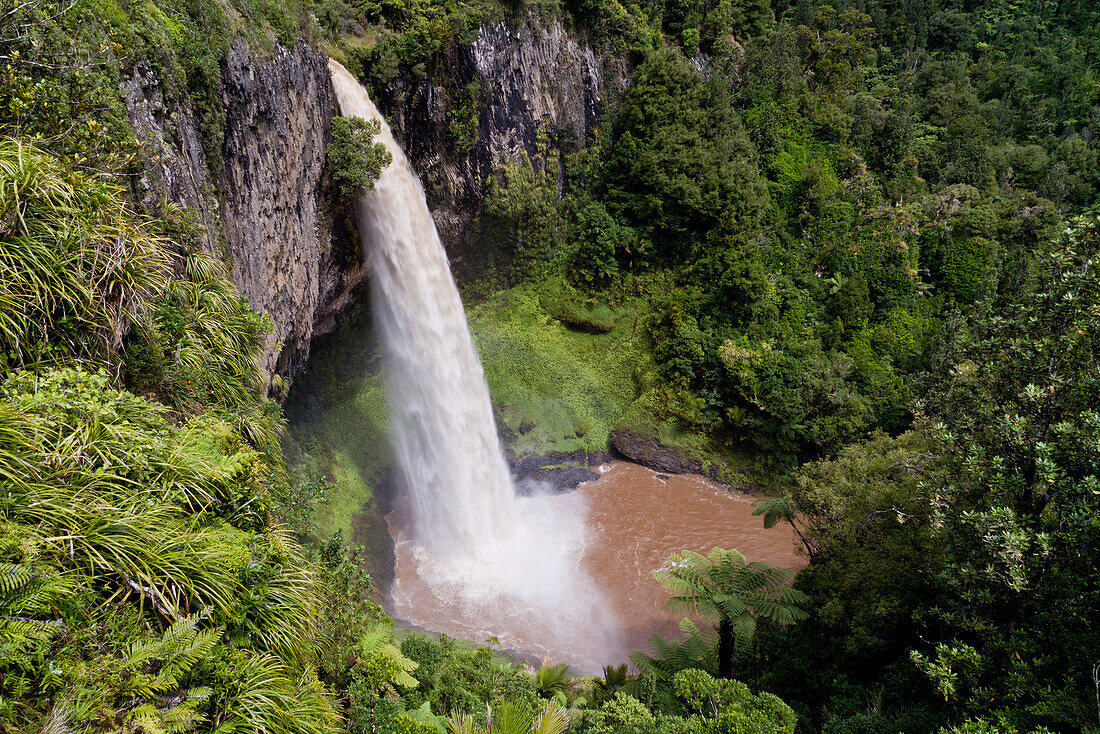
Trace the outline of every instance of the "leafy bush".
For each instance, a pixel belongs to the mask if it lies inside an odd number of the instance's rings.
[[[187,730],[203,721],[268,726],[275,731],[329,731],[337,719],[325,692],[312,673],[314,616],[318,591],[299,548],[277,530],[263,527],[263,481],[274,470],[224,423],[205,416],[173,427],[165,408],[110,386],[107,375],[68,369],[41,374],[17,371],[0,383],[4,429],[0,434],[0,474],[7,488],[0,502],[0,524],[21,541],[3,547],[4,574],[17,582],[0,601],[4,614],[28,621],[15,627],[3,622],[2,643],[11,651],[0,667],[21,708],[0,708],[0,721],[16,727],[46,716],[61,720],[160,722],[178,721]],[[98,612],[106,603],[134,611],[134,627],[116,638]],[[12,592],[26,587],[24,570],[36,567],[44,571],[33,597]],[[180,686],[202,688],[196,699],[173,696]],[[282,700],[284,708],[269,705],[268,700]],[[219,640],[233,641],[234,653]]]
[[[540,155],[532,160],[525,151],[521,152],[518,161],[501,163],[489,181],[484,206],[488,230],[509,257],[511,264],[511,281],[518,282],[546,275],[549,263],[554,257],[560,244],[562,225],[558,204],[557,185],[559,170],[556,160],[550,156],[544,137]]]
[[[635,257],[641,255],[634,231],[617,223],[608,213],[605,207],[600,202],[590,202],[578,214],[573,238],[579,243],[573,259],[573,272],[575,280],[594,285],[605,285],[618,273],[620,255],[625,260],[628,268],[633,266]]]
[[[332,138],[326,147],[327,166],[340,197],[346,201],[355,201],[367,191],[372,190],[384,167],[391,163],[392,156],[382,143],[373,140],[380,132],[381,126],[378,120],[369,121],[356,117],[335,117],[332,122]]]

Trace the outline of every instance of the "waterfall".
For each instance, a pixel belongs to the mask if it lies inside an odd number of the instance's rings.
[[[464,310],[420,183],[387,124],[357,80],[337,62],[329,60],[330,71],[341,114],[381,122],[380,139],[393,157],[370,193],[358,201],[357,218],[372,280],[372,307],[386,353],[385,379],[396,461],[403,492],[399,504],[410,520],[395,538],[399,557],[414,558],[416,583],[429,586],[429,596],[450,614],[507,644],[539,648],[529,651],[572,655],[571,661],[598,670],[601,645],[592,640],[607,640],[615,634],[603,601],[581,561],[588,536],[585,520],[586,509],[580,497],[539,497],[517,498],[496,431],[488,389],[467,325]],[[391,591],[396,615],[427,627],[423,589],[413,589],[400,572]],[[539,641],[524,635],[534,629]]]
[[[512,486],[495,427],[487,385],[466,324],[464,310],[420,183],[385,121],[355,78],[335,61],[329,65],[342,114],[381,122],[381,140],[394,159],[382,172],[373,193],[358,200],[357,217],[364,246],[369,254],[376,322],[387,350],[386,384],[392,416],[393,441],[399,471],[410,498],[418,537],[437,554],[469,554],[494,523],[507,520],[513,507]]]

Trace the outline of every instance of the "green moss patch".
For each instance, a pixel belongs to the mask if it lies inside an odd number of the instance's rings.
[[[294,463],[309,462],[332,483],[325,502],[316,509],[314,520],[319,534],[325,538],[339,531],[354,543],[366,545],[369,551],[379,544],[378,533],[386,534],[377,492],[387,479],[392,462],[388,431],[388,414],[381,377],[378,347],[373,337],[368,313],[364,309],[332,336],[316,344],[307,369],[296,378],[286,404],[292,450],[288,450],[288,458]]]
[[[561,293],[547,297],[550,287],[561,287],[553,282],[541,289],[526,284],[497,294],[468,312],[471,333],[477,346],[500,423],[511,438],[512,448],[521,456],[558,452],[608,449],[611,430],[637,396],[635,372],[651,361],[648,347],[637,324],[643,304],[629,302],[614,309],[606,305],[582,309],[599,314],[604,326],[595,333],[573,329],[559,318],[562,310],[549,311],[543,303],[565,304],[567,300]],[[570,306],[580,313],[582,307]]]

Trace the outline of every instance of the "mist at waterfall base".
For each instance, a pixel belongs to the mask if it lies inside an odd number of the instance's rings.
[[[395,512],[404,520],[395,541],[416,566],[413,576],[457,620],[499,638],[502,645],[572,663],[580,671],[595,672],[619,649],[617,623],[582,560],[590,540],[584,497],[517,496],[500,446],[484,375],[466,325],[463,308],[419,181],[384,120],[355,78],[335,61],[328,62],[341,114],[381,122],[380,138],[393,157],[373,189],[357,203],[357,218],[372,280],[372,307],[386,353],[385,377],[394,451],[402,489]],[[420,611],[402,586],[404,575],[391,588],[395,616],[417,624]],[[538,629],[537,642],[522,632]]]

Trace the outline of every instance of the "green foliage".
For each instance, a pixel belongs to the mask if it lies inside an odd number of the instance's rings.
[[[720,94],[676,52],[655,52],[639,67],[619,113],[617,130],[608,159],[605,178],[607,207],[627,224],[643,230],[659,246],[654,255],[667,261],[687,255],[707,232],[715,228],[740,234],[751,232],[759,219],[765,195],[755,164],[755,156],[735,114],[722,102]]]
[[[681,619],[678,626],[682,636],[680,640],[666,640],[655,634],[648,640],[652,655],[636,650],[631,651],[631,660],[639,675],[632,680],[624,681],[618,686],[622,692],[659,705],[670,705],[675,693],[673,683],[675,676],[684,670],[695,669],[713,675],[718,674],[716,641],[708,640],[690,619]]]
[[[163,240],[137,221],[121,190],[103,177],[81,175],[54,157],[18,140],[0,140],[0,364],[8,368],[68,358],[114,360],[130,323],[148,318],[148,298],[167,283],[167,259]]]
[[[632,229],[622,226],[611,217],[600,202],[590,202],[578,213],[574,236],[579,245],[573,257],[572,273],[577,281],[594,285],[606,285],[619,271],[619,260],[623,259],[626,269],[633,267],[635,258],[643,253],[644,243],[638,241],[637,236]]]
[[[395,645],[392,628],[386,624],[377,624],[364,630],[358,642],[357,651],[359,658],[352,674],[377,693],[395,693],[396,688],[415,688],[420,684],[411,674],[419,667],[416,662],[405,657],[399,648]]]
[[[17,371],[0,384],[6,430],[0,440],[0,474],[6,486],[0,519],[18,540],[3,547],[12,582],[5,585],[7,613],[27,619],[28,626],[3,641],[17,651],[5,664],[5,678],[25,707],[1,712],[12,725],[48,715],[79,720],[118,714],[185,731],[202,721],[270,722],[274,730],[291,731],[316,721],[316,731],[328,730],[336,717],[322,688],[311,676],[313,614],[317,590],[299,549],[275,529],[262,529],[262,485],[273,469],[244,440],[222,443],[231,432],[226,423],[204,415],[176,427],[168,422],[166,408],[111,387],[105,374],[58,370],[41,374]],[[136,610],[135,627],[107,645],[96,640],[113,635],[98,613],[106,606]],[[273,686],[304,718],[272,719],[283,715],[262,703]],[[218,641],[225,636],[240,652],[212,679],[207,664],[230,649]],[[172,698],[184,677],[200,692],[167,706],[154,706],[157,697]],[[30,564],[43,568],[40,582],[22,571]],[[126,668],[149,669],[149,678],[134,677]],[[142,637],[163,626],[163,638]],[[199,611],[209,625],[198,631]],[[124,705],[138,695],[140,706]],[[60,595],[67,586],[78,594]]]
[[[484,2],[446,2],[442,0],[404,0],[398,1],[356,0],[295,0],[290,5],[309,15],[316,35],[324,39],[328,53],[367,81],[378,92],[391,93],[405,84],[445,70],[457,44],[474,42],[480,25],[501,19],[501,6]],[[476,127],[479,116],[480,92],[475,86],[458,89],[450,76],[444,84],[449,112],[448,145],[462,155],[476,136]]]
[[[556,160],[550,156],[544,144],[534,162],[523,150],[518,161],[502,163],[489,181],[484,206],[488,227],[493,237],[509,256],[512,283],[545,275],[549,264],[557,253],[562,225],[561,216],[558,209],[558,189],[559,166]]]
[[[797,718],[794,711],[772,694],[764,693],[754,695],[745,684],[734,680],[716,679],[703,670],[688,668],[678,672],[673,676],[670,687],[676,696],[666,706],[649,708],[638,699],[621,692],[595,710],[585,713],[586,731],[602,734],[670,734],[687,731],[714,734],[718,732],[737,732],[747,734],[781,732],[793,734]]]
[[[536,672],[535,685],[540,695],[547,698],[552,698],[558,693],[562,693],[568,690],[571,684],[571,677],[568,672],[568,664],[559,664],[553,665],[545,664]]]
[[[136,389],[156,393],[172,406],[186,413],[196,413],[209,404],[224,410],[259,408],[251,417],[258,429],[249,436],[261,442],[260,435],[273,433],[279,422],[277,417],[265,414],[262,400],[266,380],[256,362],[264,337],[271,329],[270,320],[250,309],[247,301],[240,297],[222,265],[203,253],[189,253],[182,258],[184,277],[170,281],[161,294],[149,320],[135,329],[124,354],[127,382]]]
[[[800,608],[809,600],[804,593],[789,586],[793,574],[786,569],[774,568],[760,561],[749,562],[739,551],[714,548],[706,556],[690,551],[671,556],[668,570],[656,572],[655,576],[672,594],[665,606],[668,611],[695,613],[714,624],[718,632],[718,675],[724,678],[731,677],[734,646],[747,644],[755,637],[758,620],[782,627],[805,618],[807,613]]]
[[[656,719],[651,711],[637,699],[622,692],[617,692],[613,698],[602,705],[591,715],[592,731],[598,734],[612,734],[620,732],[627,734],[647,734],[655,731]]]
[[[332,122],[332,138],[326,147],[327,168],[340,197],[345,201],[356,201],[364,192],[372,190],[383,168],[392,162],[392,156],[382,143],[373,141],[382,128],[378,120],[366,120],[356,117],[335,117]]]
[[[557,701],[546,702],[537,713],[533,713],[523,702],[505,701],[495,711],[491,709],[487,713],[484,724],[469,715],[461,715],[447,719],[447,734],[563,734],[568,727],[569,722],[567,713]]]
[[[777,516],[788,520],[797,528],[811,563],[798,577],[795,586],[813,597],[808,619],[781,639],[785,653],[766,642],[764,650],[771,650],[764,683],[796,700],[822,700],[836,717],[863,712],[877,700],[893,706],[924,688],[914,675],[905,646],[917,643],[912,611],[930,602],[936,590],[928,569],[943,561],[943,547],[933,531],[926,487],[944,477],[942,444],[928,425],[895,438],[879,435],[842,451],[835,459],[806,465],[796,473],[784,499],[770,502]],[[859,672],[873,669],[883,677],[868,685]],[[888,727],[888,722],[881,717],[867,726]],[[849,724],[857,732],[857,721]]]
[[[605,303],[593,303],[560,281],[552,281],[539,291],[524,285],[499,294],[469,312],[470,329],[479,353],[491,393],[498,404],[504,425],[517,436],[513,446],[519,453],[539,453],[551,450],[605,449],[612,429],[637,397],[636,373],[648,360],[643,327],[635,320],[643,306],[634,298],[613,309]],[[521,432],[528,423],[535,429]]]
[[[747,734],[755,732],[785,732],[793,734],[797,718],[793,710],[772,694],[766,693],[754,695],[745,684],[738,681],[714,678],[704,671],[691,669],[682,671],[675,676],[673,683],[677,695],[691,713],[691,721],[699,732],[743,732]]]
[[[507,702],[517,705],[521,703],[530,711],[534,710],[539,699],[533,677],[509,664],[498,664],[489,648],[481,646],[473,650],[459,649],[454,640],[441,636],[438,641],[417,635],[410,635],[401,642],[401,653],[417,663],[418,688],[403,693],[403,704],[408,711],[419,707],[428,701],[435,710],[458,714],[483,715],[486,705],[497,706]]]
[[[965,716],[977,716],[994,700],[1015,712],[1014,725],[1026,728],[1040,724],[1077,725],[1094,690],[1086,662],[1073,660],[1072,651],[1094,646],[1097,631],[1089,613],[1076,602],[1089,597],[1096,574],[1088,549],[1096,545],[1097,461],[1095,447],[1098,354],[1093,336],[1100,311],[1096,262],[1100,248],[1100,221],[1093,215],[1072,221],[1060,238],[1043,250],[1036,275],[1014,302],[1009,317],[974,324],[948,378],[929,404],[951,427],[943,434],[950,477],[936,486],[931,519],[950,554],[938,577],[945,597],[928,621],[972,634],[974,653],[962,662],[937,650],[937,661],[929,664],[938,685],[954,685],[953,676],[970,676],[946,695]],[[1015,609],[1007,619],[996,610]],[[1034,718],[1023,713],[1025,706],[1036,711]]]
[[[298,34],[297,2],[232,0],[222,3],[191,0],[159,0],[133,4],[108,0],[81,0],[69,3],[35,0],[15,4],[0,19],[0,46],[5,50],[0,61],[0,136],[21,136],[102,170],[121,171],[144,155],[129,126],[121,93],[123,74],[138,66],[152,70],[169,105],[185,105],[195,114],[207,163],[219,174],[226,122],[222,86],[222,66],[235,39],[245,38],[254,52],[269,51],[276,36],[283,44],[292,45]]]
[[[785,496],[759,505],[765,524],[786,521],[798,528],[813,563],[796,584],[815,598],[808,619],[789,632],[756,622],[752,654],[773,662],[763,679],[836,731],[975,731],[1081,730],[1093,725],[1096,634],[1096,223],[1085,219],[1055,230],[1100,193],[1097,11],[1087,2],[796,3],[749,1],[572,0],[564,4],[591,43],[639,65],[620,108],[614,90],[602,90],[606,123],[576,173],[540,142],[538,155],[506,165],[493,179],[484,212],[524,286],[489,300],[472,317],[492,388],[520,452],[544,447],[605,449],[612,426],[639,427],[729,456],[748,447],[776,467],[824,456],[796,473]],[[0,134],[20,137],[0,144],[0,609],[0,726],[17,730],[57,729],[322,731],[336,723],[333,705],[311,667],[347,695],[352,731],[442,732],[437,712],[491,714],[484,727],[532,730],[537,681],[443,642],[404,640],[400,659],[369,628],[379,611],[365,600],[365,581],[337,545],[321,548],[316,570],[273,522],[279,517],[308,532],[303,515],[320,502],[316,526],[369,536],[361,504],[381,481],[386,417],[376,376],[362,374],[334,421],[302,439],[298,490],[284,473],[276,436],[281,422],[254,360],[269,324],[238,297],[225,272],[165,222],[139,216],[109,173],[142,165],[118,90],[131,69],[152,68],[168,107],[194,110],[209,164],[218,173],[225,121],[221,72],[229,47],[243,35],[254,51],[295,38],[302,18],[397,106],[423,82],[446,90],[449,154],[472,151],[486,93],[482,80],[436,83],[481,23],[499,19],[504,9],[483,3],[311,0],[307,2],[34,0],[0,11]],[[691,668],[717,662],[697,629],[637,660],[639,678],[605,674],[602,706],[573,724],[583,730],[653,732],[790,730],[789,710]],[[351,197],[381,168],[363,158],[363,131],[342,131],[329,152],[336,182]],[[714,608],[748,626],[754,609],[725,602]],[[396,686],[405,659],[417,661],[416,686]],[[559,17],[558,3],[532,7],[544,20]],[[341,372],[329,388],[340,392],[353,378]]]
[[[631,677],[628,672],[628,667],[625,663],[618,666],[606,665],[603,671],[603,677],[594,680],[594,703],[601,703],[611,699],[618,692],[624,689],[631,681]]]
[[[362,642],[367,633],[386,619],[381,607],[370,599],[371,579],[363,569],[364,559],[360,549],[346,550],[342,535],[338,532],[327,541],[314,545],[312,549],[322,591],[319,606],[320,630],[324,633],[317,650],[319,677],[338,690],[345,690],[351,681],[355,662],[361,654]]]
[[[0,729],[177,732],[212,729],[278,732],[333,732],[339,720],[330,694],[313,671],[317,637],[333,636],[314,624],[323,590],[303,552],[274,521],[289,490],[277,437],[282,415],[265,397],[266,381],[256,362],[270,323],[241,299],[221,264],[193,250],[190,231],[176,206],[162,207],[162,220],[140,214],[110,171],[133,160],[118,94],[118,37],[137,55],[163,42],[155,69],[167,75],[179,70],[176,43],[205,23],[202,62],[185,70],[184,79],[162,79],[165,95],[190,93],[210,142],[207,152],[220,151],[220,56],[229,48],[224,7],[198,3],[172,21],[150,2],[136,24],[115,2],[81,2],[64,7],[31,1],[3,14],[0,127],[39,139],[34,145],[22,138],[0,142],[0,409],[0,528],[0,680]],[[92,41],[102,58],[87,64]],[[150,29],[171,36],[132,37]]]
[[[478,141],[481,116],[484,104],[485,91],[482,87],[481,82],[475,79],[450,97],[450,111],[447,131],[450,144],[458,155],[468,154]]]

